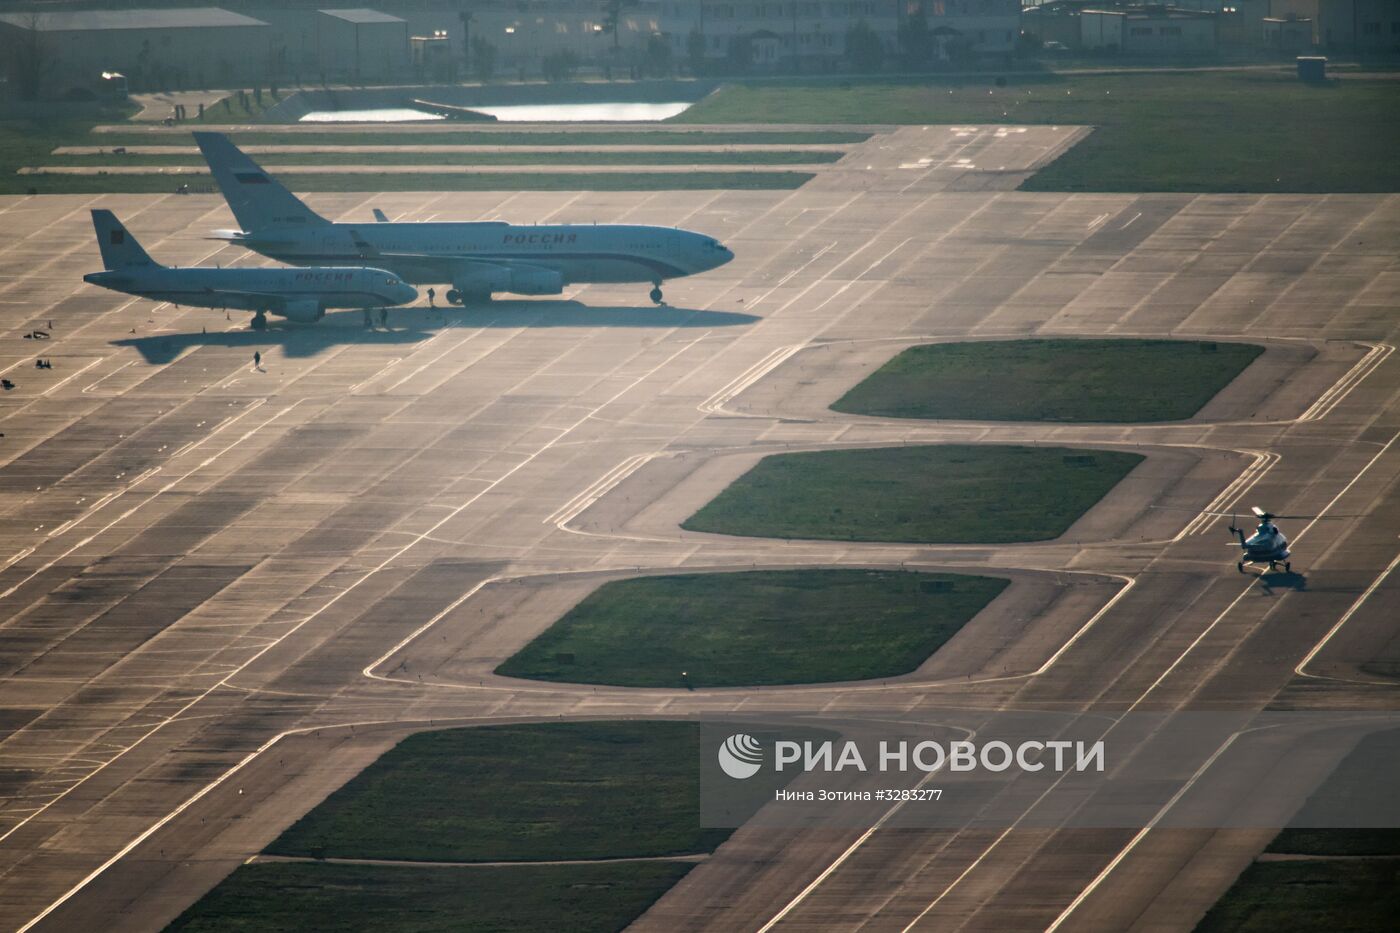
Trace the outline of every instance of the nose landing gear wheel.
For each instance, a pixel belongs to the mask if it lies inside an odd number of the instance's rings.
[[[1285,569],[1285,573],[1291,573],[1291,562],[1285,562],[1284,567]]]
[[[259,331],[266,330],[268,325],[267,319],[264,313],[258,312],[252,319],[250,323],[251,330]]]
[[[661,304],[663,299],[663,294],[661,288],[655,285],[648,295],[654,304]]]
[[[1237,563],[1237,570],[1241,573],[1245,572],[1244,564],[1241,560],[1241,562]]]

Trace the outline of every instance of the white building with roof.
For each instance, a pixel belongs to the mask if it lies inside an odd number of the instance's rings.
[[[409,25],[404,19],[370,8],[324,9],[317,11],[314,32],[317,44],[318,67],[334,80],[345,80],[354,82],[397,78],[406,74],[410,66]]]
[[[1082,9],[1079,15],[1083,48],[1091,50],[1114,50],[1130,55],[1202,55],[1214,53],[1217,47],[1217,14],[1196,10],[1186,10],[1167,6],[1152,5],[1108,10]]]
[[[93,88],[103,71],[119,71],[127,76],[133,90],[173,87],[219,87],[260,82],[273,67],[272,28],[261,20],[215,7],[156,9],[110,9],[83,11],[14,12],[0,14],[0,61],[22,96],[64,96]]]

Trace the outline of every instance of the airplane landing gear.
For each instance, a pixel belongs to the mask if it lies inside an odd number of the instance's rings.
[[[1237,570],[1242,574],[1245,572],[1244,561],[1237,562]]]
[[[460,306],[483,304],[491,303],[492,293],[489,291],[471,291],[453,288],[446,292],[445,297],[450,304]]]
[[[255,314],[250,323],[251,329],[257,331],[263,331],[267,329],[268,323],[265,313],[260,311]]]
[[[1291,573],[1291,562],[1285,562],[1284,567],[1286,573]]]
[[[655,304],[660,305],[663,300],[663,293],[659,285],[655,285],[649,294],[650,300]]]

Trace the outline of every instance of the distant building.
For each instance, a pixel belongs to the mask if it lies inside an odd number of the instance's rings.
[[[845,42],[848,31],[861,22],[873,30],[889,60],[904,53],[899,37],[918,31],[925,34],[929,59],[946,60],[962,54],[979,57],[1008,57],[1014,50],[1020,27],[1020,0],[783,0],[776,2],[733,0],[661,0],[659,19],[678,59],[689,59],[696,41],[704,62],[735,64],[736,49],[747,55],[756,71],[831,71],[851,64]]]
[[[495,73],[507,76],[540,75],[545,58],[567,54],[580,63],[611,63],[624,67],[638,61],[649,37],[664,31],[657,15],[660,4],[647,0],[623,9],[615,35],[609,30],[603,2],[580,3],[575,0],[478,0],[472,7],[471,39],[489,44],[494,50]],[[461,37],[458,21],[456,17],[445,27],[457,43],[457,56],[461,55]],[[478,70],[478,62],[471,65],[473,74]]]
[[[453,50],[450,37],[445,29],[434,30],[431,35],[418,35],[410,37],[410,51],[411,63],[419,80],[446,81],[451,79]]]
[[[0,60],[23,97],[68,95],[92,92],[104,70],[126,74],[134,91],[162,87],[216,87],[259,82],[274,68],[271,27],[261,20],[215,7],[0,13]]]
[[[1083,42],[1079,21],[1080,9],[1086,4],[1054,0],[1039,5],[1024,7],[1021,18],[1021,29],[1028,35],[1041,43],[1054,42],[1067,48],[1076,50],[1082,48]]]
[[[1392,55],[1400,53],[1400,0],[1317,0],[1316,29],[1316,42],[1325,49],[1356,51],[1364,55]]]
[[[324,9],[318,11],[315,33],[318,45],[319,68],[324,73],[355,82],[371,79],[388,80],[404,76],[410,67],[410,40],[407,22],[399,17],[368,8]]]
[[[1263,45],[1270,50],[1288,54],[1300,54],[1311,50],[1313,45],[1313,22],[1306,18],[1281,18],[1267,17],[1262,20],[1262,37]]]
[[[1233,52],[1256,50],[1263,44],[1263,22],[1269,11],[1267,0],[1241,0],[1235,4],[1224,4],[1216,13],[1216,32],[1217,44],[1222,51]]]
[[[1217,46],[1217,14],[1164,6],[1145,6],[1118,10],[1082,9],[1079,16],[1082,46],[1088,50],[1117,50],[1126,55],[1156,56],[1160,55],[1185,56],[1215,53]]]

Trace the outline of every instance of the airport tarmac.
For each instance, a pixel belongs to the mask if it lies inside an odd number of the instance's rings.
[[[1400,363],[1393,358],[1400,290],[1400,196],[1054,195],[1009,190],[1086,131],[1079,128],[912,127],[871,137],[831,172],[794,191],[726,191],[323,194],[307,198],[326,217],[517,220],[677,224],[713,234],[737,253],[730,266],[666,284],[667,307],[649,307],[643,286],[578,287],[559,300],[501,301],[486,309],[394,309],[387,328],[364,329],[357,311],[253,334],[242,315],[152,305],[81,284],[98,263],[87,208],[111,207],[162,262],[253,265],[264,260],[201,237],[233,221],[217,196],[0,197],[0,366],[16,386],[0,395],[0,665],[0,926],[24,930],[157,930],[403,735],[422,728],[559,717],[680,716],[722,710],[918,710],[950,706],[1172,710],[1192,706],[1396,709],[1397,643],[1390,609],[1400,557]],[[1188,930],[1272,835],[1245,831],[740,831],[639,919],[635,929]],[[633,573],[817,565],[1001,571],[1014,583],[921,670],[887,682],[734,690],[592,688],[506,680],[489,672],[596,584]],[[1131,448],[1149,459],[1057,541],[995,547],[882,545],[733,538],[680,531],[676,524],[765,452],[956,440]],[[1268,351],[1194,420],[1153,426],[926,423],[835,414],[824,407],[904,346],[931,340],[1034,335],[1202,337],[1263,343]],[[1300,574],[1283,585],[1236,573],[1221,519],[1190,512],[1252,505],[1346,518],[1287,524]]]

